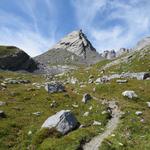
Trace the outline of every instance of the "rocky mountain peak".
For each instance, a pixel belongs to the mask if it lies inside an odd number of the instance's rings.
[[[96,52],[96,49],[95,49],[87,38],[85,34],[81,31],[83,30],[78,30],[80,31],[74,31],[69,34],[58,42],[52,49],[66,49],[66,50],[71,52],[77,55],[78,56],[84,58],[85,60],[87,56],[87,52],[90,51]]]

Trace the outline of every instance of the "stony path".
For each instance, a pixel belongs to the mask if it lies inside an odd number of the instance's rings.
[[[95,137],[88,143],[87,143],[83,146],[83,150],[98,150],[101,145],[101,144],[105,138],[106,138],[110,135],[112,134],[112,133],[116,128],[119,122],[119,118],[121,117],[121,111],[119,109],[117,104],[115,104],[117,103],[113,101],[109,101],[107,102],[103,102],[107,104],[108,104],[109,107],[111,112],[112,117],[109,121],[107,125],[106,130],[104,131],[105,132]]]

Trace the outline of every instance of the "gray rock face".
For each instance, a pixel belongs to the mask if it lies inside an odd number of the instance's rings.
[[[120,48],[117,52],[117,54],[116,52],[117,57],[122,55],[125,54],[126,54],[132,51],[132,49],[126,48]]]
[[[102,57],[106,58],[107,59],[111,59],[116,58],[116,54],[115,50],[110,50],[112,51],[107,50],[102,53]]]
[[[150,37],[147,37],[138,42],[135,48],[135,50],[140,50],[145,47],[148,46],[150,46]]]
[[[72,32],[62,39],[48,51],[45,53],[41,55],[36,57],[35,59],[45,64],[83,64],[91,64],[95,63],[101,59],[102,58],[99,54],[95,49],[87,38],[85,34],[80,30],[81,31],[74,31]]]
[[[10,46],[0,46],[0,69],[7,70],[17,71],[18,70],[25,70],[31,72],[32,72],[38,68],[38,66],[36,62],[27,54],[23,51],[16,47]]]
[[[52,128],[56,128],[56,130],[63,134],[63,135],[71,131],[77,127],[78,127],[79,124],[77,120],[73,114],[70,110],[61,110],[61,111],[50,117],[43,123],[42,128],[47,128],[51,129]]]
[[[128,73],[114,74],[113,74],[109,76],[104,76],[100,78],[99,77],[96,81],[97,83],[101,83],[103,79],[107,79],[108,81],[114,79],[115,79],[119,78],[117,79],[122,78],[127,78],[140,80],[144,80],[150,77],[150,73],[148,72],[140,72],[134,73],[126,72]],[[122,82],[119,80],[117,80],[117,82]]]
[[[51,93],[64,92],[65,90],[65,88],[62,84],[58,83],[49,83],[45,86],[45,90],[49,93]]]
[[[121,94],[125,97],[128,97],[130,99],[137,98],[138,97],[136,93],[133,91],[125,91]]]
[[[83,95],[82,101],[83,103],[87,103],[88,101],[92,99],[91,95],[86,93]]]

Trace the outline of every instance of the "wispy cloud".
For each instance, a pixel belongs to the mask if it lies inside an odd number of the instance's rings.
[[[27,0],[22,0],[20,1],[16,1],[16,6],[25,16],[19,14],[14,12],[8,12],[0,8],[0,34],[1,32],[0,40],[0,44],[3,45],[14,45],[24,50],[31,56],[35,56],[40,54],[49,49],[55,42],[55,37],[54,35],[55,31],[55,27],[54,25],[50,23],[50,19],[45,21],[42,15],[36,13],[41,5],[37,5],[38,0],[33,0],[25,1]],[[47,13],[47,15],[52,15],[52,11],[50,12],[51,7],[52,3],[51,3],[47,0],[42,4],[44,5],[45,3],[45,13]],[[47,25],[43,32],[47,31],[48,33],[47,35],[43,34],[40,30],[44,30],[40,27],[39,19],[41,22],[41,24],[44,20]],[[53,31],[49,28],[53,26]]]
[[[122,47],[130,47],[134,46],[137,41],[143,37],[148,35],[149,33],[150,35],[150,1],[148,0],[129,0],[125,1],[117,0],[93,0],[92,2],[88,0],[83,0],[81,4],[79,0],[75,0],[73,3],[78,21],[79,25],[80,26],[84,28],[85,27],[86,32],[90,35],[93,42],[95,46],[99,51],[107,49],[118,49]]]

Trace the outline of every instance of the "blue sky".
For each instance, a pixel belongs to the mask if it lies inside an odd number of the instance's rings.
[[[0,0],[0,45],[14,45],[19,47],[26,51],[30,56],[35,56],[41,54],[49,49],[58,41],[64,36],[74,30],[82,29],[94,46],[99,52],[109,49],[118,49],[122,47],[132,47],[142,38],[150,35],[150,0]]]

